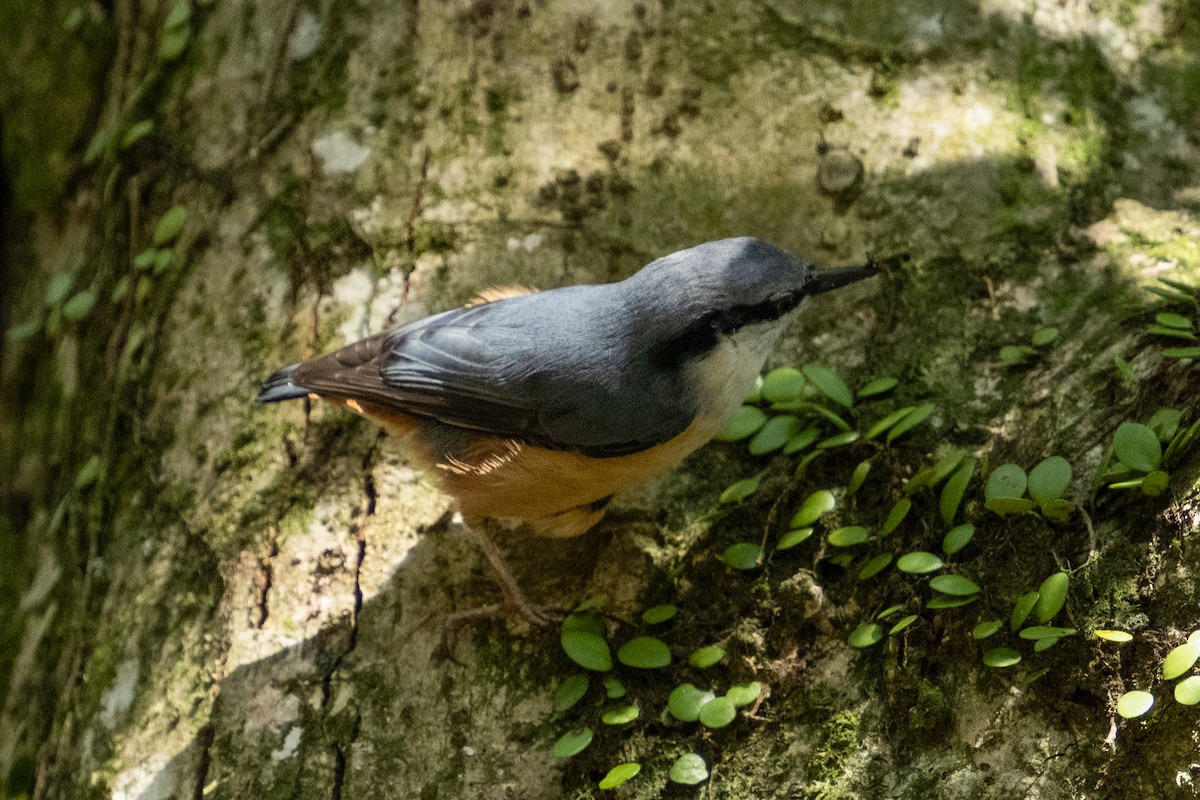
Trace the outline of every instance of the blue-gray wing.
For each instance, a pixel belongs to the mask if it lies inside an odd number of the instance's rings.
[[[561,313],[572,298],[555,296],[571,290],[559,290],[455,310],[406,325],[301,366],[291,380],[316,392],[366,400],[391,410],[556,449],[575,450],[603,457],[637,452],[681,434],[696,416],[692,401],[672,372],[650,365],[622,339],[625,332],[583,312],[573,315]]]

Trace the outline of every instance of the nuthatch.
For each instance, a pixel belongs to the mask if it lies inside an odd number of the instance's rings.
[[[876,274],[873,266],[811,271],[808,264],[758,239],[743,237],[709,242],[658,259],[625,280],[608,284],[565,287],[537,293],[483,295],[484,300],[371,336],[311,361],[288,366],[269,377],[257,398],[266,403],[311,396],[337,403],[408,439],[413,456],[439,477],[442,489],[453,498],[497,571],[508,599],[529,615],[529,607],[487,537],[474,530],[487,518],[517,518],[543,536],[568,537],[584,533],[600,520],[611,497],[671,468],[712,438],[743,401],[775,344],[804,299]]]

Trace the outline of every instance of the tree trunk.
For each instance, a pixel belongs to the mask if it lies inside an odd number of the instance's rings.
[[[1196,3],[1179,0],[1095,8],[1080,3],[616,2],[489,0],[438,2],[0,2],[0,116],[8,202],[0,202],[3,307],[0,548],[9,567],[0,578],[0,772],[9,798],[519,798],[608,796],[596,783],[621,761],[642,766],[615,796],[743,798],[1071,798],[1195,796],[1196,711],[1174,700],[1161,660],[1198,625],[1195,450],[1180,448],[1162,496],[1094,487],[1115,428],[1171,407],[1197,419],[1195,362],[1162,353],[1185,343],[1145,332],[1158,310],[1196,318],[1195,302],[1153,305],[1143,286],[1162,276],[1193,284],[1200,262]],[[755,235],[825,267],[887,257],[881,278],[810,303],[775,363],[828,365],[856,388],[883,374],[901,379],[892,394],[839,411],[859,431],[901,406],[933,403],[933,416],[887,446],[880,437],[827,448],[797,474],[798,456],[749,456],[744,445],[710,445],[654,485],[618,499],[606,522],[580,540],[505,539],[520,580],[534,599],[566,608],[600,596],[614,648],[638,634],[662,636],[674,655],[667,669],[615,668],[628,696],[608,701],[597,674],[582,704],[555,714],[555,687],[578,671],[551,632],[508,621],[465,628],[440,652],[447,615],[497,600],[486,564],[446,513],[449,503],[395,442],[336,407],[256,405],[257,384],[274,369],[394,324],[460,304],[488,285],[552,286],[614,280],[675,249],[730,235]],[[830,530],[860,524],[876,534],[913,474],[954,450],[979,460],[952,523],[972,522],[976,537],[946,568],[981,585],[977,601],[960,609],[928,609],[928,578],[894,570],[859,581],[863,562],[827,542]],[[984,508],[986,470],[1008,462],[1029,469],[1051,454],[1072,464],[1066,522]],[[1079,631],[1043,653],[1008,631],[1014,601],[1060,570],[1070,573],[1067,607],[1049,623]],[[665,711],[671,689],[686,681],[717,692],[757,680],[762,692],[724,729],[677,721]],[[947,491],[913,491],[910,515],[871,552],[942,551]],[[807,495],[830,488],[838,503],[807,542],[783,551],[774,546]],[[706,760],[705,789],[670,783],[671,763],[689,751]],[[735,571],[720,556],[731,543],[769,543],[760,566]],[[1116,699],[1131,688],[1154,692],[1155,709],[1128,721],[1116,715]],[[560,734],[588,725],[594,741],[567,761],[550,752]],[[875,647],[851,648],[851,632],[894,603]],[[722,489],[752,474],[763,481],[743,503],[718,503]],[[710,669],[686,665],[691,651],[719,642],[726,656]],[[1001,350],[1053,325],[1054,341],[1002,359]],[[1010,669],[984,666],[980,653],[1004,645],[1023,657]],[[641,714],[626,726],[601,723],[601,712],[631,702]],[[638,616],[659,602],[677,605],[677,617],[657,628]],[[1126,645],[1094,637],[1095,628],[1131,631]],[[1002,620],[995,638],[973,640],[975,625]],[[872,467],[857,493],[846,488],[861,461]]]

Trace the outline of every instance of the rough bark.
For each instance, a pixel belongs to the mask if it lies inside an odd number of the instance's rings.
[[[1163,356],[1142,285],[1161,275],[1196,282],[1200,209],[1198,8],[1194,2],[791,2],[299,2],[236,0],[94,4],[0,0],[0,117],[11,204],[0,203],[6,229],[0,435],[0,548],[9,566],[0,577],[0,767],[8,797],[121,799],[295,797],[533,798],[603,796],[596,781],[622,760],[643,764],[617,796],[986,798],[1171,797],[1196,794],[1196,711],[1173,701],[1160,662],[1198,624],[1195,455],[1186,452],[1161,498],[1092,489],[1113,429],[1167,406],[1197,418],[1195,365]],[[449,659],[436,657],[445,615],[495,599],[483,560],[443,517],[448,503],[394,442],[336,408],[255,406],[256,383],[274,368],[394,323],[452,306],[490,285],[550,286],[617,279],[657,256],[703,240],[753,234],[826,266],[903,253],[907,257],[873,285],[814,302],[776,360],[831,365],[855,387],[887,373],[902,379],[893,397],[855,410],[859,428],[905,403],[934,402],[934,417],[890,448],[864,441],[828,452],[796,478],[794,457],[754,458],[735,445],[711,445],[656,485],[619,500],[608,521],[580,541],[511,541],[512,560],[533,596],[564,606],[603,595],[615,643],[643,629],[638,613],[662,601],[681,609],[665,632],[676,662],[664,671],[617,670],[642,716],[629,726],[602,726],[599,679],[583,705],[554,716],[552,691],[574,668],[552,633],[497,622],[464,632]],[[841,506],[823,525],[879,524],[911,475],[951,448],[1027,468],[1052,453],[1071,461],[1078,511],[1063,525],[991,514],[974,477],[960,516],[979,530],[953,568],[985,587],[975,606],[932,612],[924,580],[892,571],[869,583],[831,562],[822,534],[748,572],[730,570],[718,557],[734,541],[774,541],[803,497],[834,488]],[[1040,654],[1011,636],[1026,658],[1010,671],[984,668],[970,631],[1060,568],[1072,572],[1065,622],[1081,633]],[[670,721],[663,713],[670,688],[685,680],[724,689],[741,680],[763,683],[761,700],[720,731]],[[890,548],[938,550],[944,530],[935,493],[920,493]],[[848,647],[849,631],[891,603],[907,603],[920,620],[871,650]],[[1004,367],[997,353],[1051,324],[1060,337],[1026,367]],[[667,783],[669,765],[687,750],[704,755],[712,775],[700,790]],[[567,762],[549,753],[561,732],[584,723],[598,730],[591,747]],[[1149,717],[1121,721],[1114,700],[1130,688],[1152,688],[1159,701]],[[716,503],[727,484],[761,471],[763,488],[735,508]],[[682,665],[696,646],[723,642],[725,661],[705,673]],[[173,205],[187,210],[178,238],[156,246],[155,227]],[[1123,647],[1091,637],[1092,628],[1126,628],[1136,639]],[[852,469],[870,458],[871,476],[854,498],[844,492]],[[172,257],[138,267],[138,255],[157,246]]]

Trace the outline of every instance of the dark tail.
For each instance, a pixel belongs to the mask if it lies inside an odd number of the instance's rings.
[[[274,373],[267,379],[261,388],[257,398],[260,403],[271,403],[294,399],[302,398],[309,394],[309,390],[291,383],[291,375],[301,364],[293,364]]]

